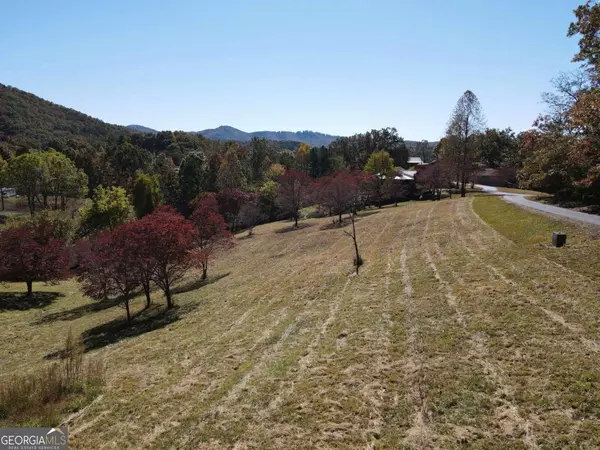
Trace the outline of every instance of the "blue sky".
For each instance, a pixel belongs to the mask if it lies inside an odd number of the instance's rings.
[[[11,85],[109,122],[125,125],[135,123],[158,129],[200,130],[226,124],[248,131],[269,130],[311,130],[344,135],[387,126],[396,127],[405,139],[436,139],[443,135],[448,116],[460,95],[468,88],[479,97],[490,127],[511,127],[518,131],[529,128],[542,108],[540,93],[549,90],[552,77],[575,67],[570,61],[577,48],[577,39],[565,37],[574,9],[582,0],[483,0],[427,1],[376,0],[154,1],[6,1],[2,5],[0,32],[0,83]]]

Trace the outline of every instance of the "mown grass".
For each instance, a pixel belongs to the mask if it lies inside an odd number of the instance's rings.
[[[535,196],[548,196],[549,194],[537,191],[525,189],[515,188],[502,187],[498,187],[498,190],[501,192],[517,194],[521,194]]]
[[[108,369],[103,396],[69,421],[72,448],[100,448],[109,441],[117,448],[531,448],[597,448],[600,424],[598,365],[600,361],[600,308],[597,273],[598,243],[592,231],[511,206],[498,198],[479,194],[434,202],[416,202],[363,212],[357,222],[359,244],[365,261],[359,276],[352,275],[353,242],[328,218],[308,219],[300,229],[290,229],[289,221],[260,225],[252,239],[238,238],[234,249],[222,254],[211,269],[212,283],[196,283],[198,274],[191,274],[176,295],[177,316],[154,327],[146,325],[160,319],[164,299],[156,293],[152,309],[133,320],[142,332],[126,333],[90,349],[85,357],[105,359]],[[95,331],[120,332],[124,311],[117,306],[98,308],[70,281],[56,286],[34,285],[37,291],[60,293],[27,308],[0,308],[1,374],[8,378],[48,365],[44,357],[63,349],[64,330],[71,328],[76,336],[88,336]],[[568,247],[555,250],[548,245],[555,228],[569,233]],[[142,297],[133,301],[135,311],[144,309]],[[23,286],[7,285],[7,291],[21,291]]]

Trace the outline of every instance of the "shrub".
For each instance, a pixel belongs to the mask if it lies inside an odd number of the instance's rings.
[[[0,379],[0,425],[7,426],[25,425],[34,426],[56,426],[61,420],[61,416],[65,413],[75,411],[91,401],[99,392],[104,383],[105,369],[103,362],[96,360],[83,361],[83,346],[80,340],[75,340],[69,331],[66,342],[66,347],[62,355],[62,359],[28,374],[11,376]]]

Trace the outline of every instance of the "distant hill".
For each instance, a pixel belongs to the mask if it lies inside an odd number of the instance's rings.
[[[322,133],[310,131],[291,132],[287,131],[271,131],[245,132],[230,126],[221,126],[214,129],[208,129],[196,132],[210,139],[223,140],[232,140],[244,142],[251,140],[253,137],[257,137],[275,141],[289,141],[304,142],[312,146],[316,146],[327,145],[339,137]]]
[[[114,136],[129,132],[125,127],[109,124],[75,110],[51,102],[16,88],[0,84],[0,142],[4,141],[14,147],[24,146],[38,148],[48,146],[53,142],[71,139],[83,138],[89,142],[104,142],[108,136]]]
[[[134,132],[149,133],[155,134],[159,132],[158,131],[154,129],[140,125],[132,124],[131,125],[127,125],[126,128]]]

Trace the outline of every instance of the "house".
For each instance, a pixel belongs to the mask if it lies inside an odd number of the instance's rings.
[[[414,178],[417,172],[416,170],[408,170],[401,167],[396,167],[396,173],[395,180],[404,181],[414,181]]]
[[[12,197],[16,196],[16,189],[14,188],[0,188],[4,197]]]
[[[512,186],[517,184],[517,168],[481,168],[475,175],[475,183],[485,185],[504,187],[505,186]]]
[[[408,166],[421,166],[427,164],[423,162],[422,158],[418,157],[409,157],[408,162]]]

